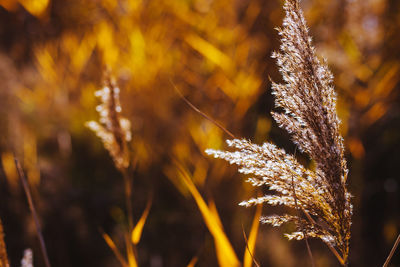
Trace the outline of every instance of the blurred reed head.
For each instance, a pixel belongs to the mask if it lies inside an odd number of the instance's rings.
[[[100,116],[99,121],[90,121],[86,123],[87,127],[96,133],[96,134],[102,141],[105,147],[109,152],[114,161],[116,167],[120,170],[127,169],[130,163],[130,158],[127,143],[131,140],[130,121],[122,116],[121,115],[122,110],[119,97],[120,91],[119,87],[116,85],[116,81],[112,78],[110,72],[106,70],[104,80],[104,87],[101,89],[95,92],[95,96],[99,98],[102,103],[96,107],[96,110]]]

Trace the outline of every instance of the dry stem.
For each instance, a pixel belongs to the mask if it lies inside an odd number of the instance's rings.
[[[215,125],[227,134],[232,138],[234,139],[235,137],[233,134],[219,123],[203,112],[199,109],[193,104],[185,97],[183,95],[172,81],[170,81],[175,90],[181,99],[191,108],[198,113],[203,117]]]
[[[390,261],[393,256],[395,251],[397,248],[400,242],[400,234],[399,234],[389,254],[389,255],[386,260],[383,266],[383,267],[387,267]]]
[[[17,158],[15,156],[15,164],[17,168],[18,172],[20,178],[27,198],[30,210],[31,210],[32,216],[34,220],[38,237],[39,238],[41,250],[42,252],[46,267],[51,267],[47,252],[46,247],[41,229],[40,223],[39,221],[37,212],[34,205],[30,190],[29,185],[26,178],[21,166]]]

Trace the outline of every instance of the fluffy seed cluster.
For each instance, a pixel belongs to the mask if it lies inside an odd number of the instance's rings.
[[[237,164],[241,173],[253,175],[247,180],[254,186],[268,186],[274,193],[242,202],[240,205],[249,206],[264,203],[272,205],[282,205],[302,211],[306,219],[298,215],[277,215],[262,217],[261,222],[277,226],[290,222],[296,225],[297,231],[286,235],[289,239],[302,240],[305,236],[319,238],[332,248],[336,247],[339,252],[342,263],[346,262],[348,257],[352,207],[346,185],[348,171],[345,160],[343,140],[339,132],[340,121],[336,113],[336,99],[334,89],[332,85],[333,76],[325,63],[321,63],[315,54],[303,14],[299,6],[299,0],[287,0],[284,5],[286,15],[283,22],[283,26],[279,31],[281,38],[280,51],[273,54],[284,80],[283,84],[273,83],[272,87],[276,106],[285,112],[272,114],[279,126],[290,133],[294,142],[301,151],[309,155],[316,165],[315,171],[307,169],[290,154],[270,143],[264,143],[261,147],[246,140],[227,140],[228,146],[233,147],[235,151],[218,151],[210,149],[205,151],[210,155],[226,160],[233,164]]]
[[[103,88],[95,92],[95,96],[101,99],[101,104],[96,107],[96,110],[100,116],[99,122],[93,121],[86,122],[86,126],[96,133],[96,134],[102,141],[105,147],[109,152],[112,157],[117,168],[121,170],[127,168],[129,165],[129,151],[126,143],[131,140],[130,121],[120,115],[122,109],[120,103],[120,97],[119,99],[120,90],[117,86],[115,81],[107,72],[106,75]]]
[[[23,257],[21,261],[21,267],[33,267],[33,253],[31,249],[26,249],[25,248]]]

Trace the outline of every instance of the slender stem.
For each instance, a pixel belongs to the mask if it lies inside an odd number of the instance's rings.
[[[2,222],[0,218],[0,267],[9,267],[9,263],[7,254],[6,247],[4,240],[4,232]]]
[[[114,242],[109,235],[105,233],[102,229],[99,229],[99,230],[107,244],[110,248],[116,257],[117,259],[123,267],[129,267],[128,263],[127,263],[122,255]]]
[[[30,190],[29,185],[26,178],[21,166],[17,158],[15,157],[14,156],[15,163],[25,192],[32,215],[33,218],[35,223],[36,229],[40,243],[41,249],[45,263],[46,267],[51,267],[47,252],[46,247],[40,225],[37,212],[34,205]]]
[[[126,210],[128,219],[128,228],[127,235],[125,236],[126,250],[128,259],[129,267],[136,266],[136,262],[135,255],[136,251],[135,246],[132,242],[130,237],[134,227],[133,217],[132,194],[132,178],[129,173],[129,168],[124,168],[122,171],[124,181],[125,197]]]
[[[130,267],[137,267],[137,262],[136,258],[135,249],[130,237],[130,235],[125,235],[125,237],[126,249],[129,266]]]
[[[395,242],[395,243],[392,248],[389,255],[386,260],[384,264],[383,263],[383,267],[387,267],[390,261],[394,254],[394,253],[398,246],[400,242],[400,234],[399,234]]]
[[[125,197],[125,203],[127,211],[128,223],[128,227],[130,232],[133,228],[133,216],[132,197],[132,181],[131,177],[130,177],[127,169],[124,169],[123,172],[124,185]]]
[[[324,242],[335,256],[338,260],[342,266],[346,266],[347,264],[340,254],[339,253],[333,246],[328,243],[326,243]],[[300,207],[305,215],[306,215],[307,219],[313,224],[318,224],[315,221],[301,205]]]
[[[316,266],[315,263],[311,249],[310,245],[309,244],[307,235],[305,235],[305,241],[307,249],[307,251],[309,255],[311,261],[312,267],[315,267]]]
[[[340,255],[336,249],[331,245],[327,243],[326,243],[328,247],[331,251],[336,257],[339,261],[342,266],[346,266],[346,262],[344,260]]]
[[[346,262],[344,260],[340,255],[338,251],[331,245],[329,243],[325,243],[338,260],[342,266],[346,266]],[[303,209],[304,208],[300,206],[300,207],[306,216],[309,221],[314,224],[316,224],[315,219],[314,221],[310,215],[309,215],[307,211]]]
[[[249,247],[248,245],[248,241],[244,228],[242,223],[242,230],[243,234],[246,244],[246,249],[249,253],[253,261],[253,262],[256,267],[260,267],[259,263],[257,262],[255,258],[251,252]]]
[[[228,130],[219,123],[203,112],[194,105],[185,97],[183,95],[175,85],[172,81],[170,81],[175,90],[182,100],[190,107],[195,111],[215,125],[223,131],[233,139],[236,139],[236,137]]]

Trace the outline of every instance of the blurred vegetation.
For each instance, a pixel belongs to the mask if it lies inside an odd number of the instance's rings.
[[[270,53],[280,48],[275,27],[282,25],[282,1],[252,0],[185,0],[179,1],[145,0],[98,0],[94,1],[26,0],[0,0],[0,154],[0,217],[3,223],[8,254],[12,265],[18,264],[26,247],[32,247],[35,257],[35,267],[43,265],[34,226],[14,164],[13,152],[21,159],[31,186],[41,221],[50,259],[54,266],[119,266],[118,262],[102,236],[101,228],[122,248],[126,218],[122,177],[99,139],[84,126],[86,121],[97,120],[95,91],[102,87],[102,72],[107,66],[111,69],[121,89],[122,114],[132,122],[131,150],[137,160],[133,175],[133,218],[138,221],[151,194],[153,203],[137,248],[139,266],[187,266],[195,256],[198,266],[216,266],[220,260],[214,241],[215,233],[225,233],[234,255],[241,261],[247,248],[243,230],[249,235],[256,210],[239,207],[237,203],[257,194],[231,166],[204,156],[205,148],[223,148],[226,134],[187,106],[174,89],[174,85],[197,107],[239,137],[246,137],[258,143],[271,140],[293,152],[295,148],[287,135],[276,126],[269,113],[273,108],[269,77],[276,81],[281,79]],[[400,2],[392,0],[303,0],[302,4],[319,55],[326,58],[334,74],[339,103],[338,110],[348,155],[350,191],[354,194],[354,211],[350,266],[378,266],[383,263],[400,231],[400,176],[397,168],[400,162],[400,54],[399,50]],[[261,266],[310,266],[304,242],[287,242],[278,230],[260,225],[254,255]],[[336,266],[336,261],[327,248],[318,242],[310,242],[317,266]],[[400,265],[400,252],[392,259],[393,266]],[[263,213],[273,213],[278,208],[264,207]]]

